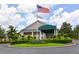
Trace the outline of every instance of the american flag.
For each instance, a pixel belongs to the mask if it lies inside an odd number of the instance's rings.
[[[49,9],[45,7],[43,7],[39,5],[37,5],[38,10],[37,11],[41,13],[48,13],[49,11]]]

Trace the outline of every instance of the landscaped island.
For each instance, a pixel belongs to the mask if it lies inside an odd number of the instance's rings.
[[[48,46],[46,47],[51,46],[66,46],[68,42],[69,43],[72,43],[72,40],[68,37],[64,38],[66,37],[62,37],[60,36],[58,37],[52,38],[40,40],[33,40],[33,38],[29,37],[30,40],[23,40],[19,41],[21,40],[16,41],[12,41],[11,44],[12,47],[44,47]],[[58,39],[59,38],[61,39]]]
[[[24,43],[22,44],[14,44],[10,46],[15,47],[42,47],[55,46],[65,46],[67,44],[57,43],[51,43],[39,44],[34,44],[28,43]]]

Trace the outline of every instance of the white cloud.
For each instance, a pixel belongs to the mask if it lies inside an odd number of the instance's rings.
[[[4,18],[3,17],[2,13],[1,15],[0,13],[0,19]]]
[[[20,14],[16,14],[14,17],[15,20],[16,18],[16,21],[20,19],[21,19],[21,15]]]
[[[21,17],[21,15],[20,14],[16,14],[17,11],[15,7],[8,7],[8,5],[1,4],[0,15],[0,24],[4,27],[2,28],[6,28],[7,30],[8,25],[11,25],[16,26],[16,25]]]
[[[64,16],[61,17],[60,15],[63,13],[64,9],[63,8],[59,8],[59,9],[54,11],[54,13],[53,11],[54,15],[50,17],[49,22],[50,24],[55,25],[59,28],[61,27],[62,23],[66,21],[65,17],[67,14],[65,11]]]
[[[63,8],[59,8],[59,9],[54,11],[54,14],[57,15],[63,12],[65,10]]]
[[[10,13],[11,14],[15,14],[17,11],[15,7],[11,7],[7,9],[6,12]]]
[[[73,19],[75,23],[78,24],[79,24],[79,9],[77,10],[76,10],[68,14],[67,17],[71,19],[67,20],[71,23],[72,23]],[[77,22],[76,23],[76,21],[77,21]]]
[[[22,17],[22,18],[19,19],[17,24],[16,24],[18,31],[19,31],[24,28],[25,28],[27,24],[27,20],[26,19]]]
[[[49,23],[53,25],[57,25],[58,28],[60,28],[62,23],[66,20],[62,20],[64,19],[59,16],[56,16],[52,17],[51,15],[49,22]]]
[[[34,21],[36,21],[36,17],[31,12],[34,11],[36,7],[36,5],[31,5],[31,4],[30,5],[29,4],[27,5],[27,4],[22,4],[18,6],[18,8],[17,9],[15,7],[8,7],[8,5],[1,5],[1,9],[0,9],[0,23],[3,26],[3,28],[7,29],[8,28],[8,25],[12,25],[15,26],[15,27],[18,26],[18,24],[19,24],[19,26],[21,26],[24,27],[34,22]],[[26,16],[26,19],[21,16],[20,14],[16,14],[16,12],[18,12],[20,10],[21,13],[23,11],[27,13],[27,15],[25,15]],[[21,24],[21,22],[25,22],[27,25],[23,25],[23,24]],[[20,24],[19,23],[20,23]]]
[[[16,27],[19,22],[20,22],[22,18],[20,14],[14,14],[16,15],[12,15],[8,17],[8,24],[11,25],[15,26]]]
[[[27,21],[27,25],[28,25],[36,21],[37,20],[35,16],[32,14],[28,14],[26,17]]]
[[[8,5],[4,4],[1,4],[1,9],[5,10],[6,9],[8,8]]]
[[[49,22],[51,24],[53,24],[57,25],[58,28],[60,28],[63,22],[67,22],[72,24],[70,25],[74,25],[72,26],[79,24],[79,9],[74,11],[70,13],[67,12],[62,9],[58,9],[57,13],[55,10],[54,15],[51,16]],[[60,16],[61,13],[62,16]],[[62,11],[63,11],[63,12],[62,13]],[[55,14],[55,12],[56,12],[56,13]]]
[[[37,6],[36,8],[36,4],[22,4],[18,6],[17,9],[22,12],[22,11],[28,13],[30,13],[34,11],[35,9],[36,11]]]
[[[3,5],[1,5],[0,14],[6,15],[11,14],[15,14],[17,11],[15,7],[12,7],[8,8],[8,5],[1,4]]]

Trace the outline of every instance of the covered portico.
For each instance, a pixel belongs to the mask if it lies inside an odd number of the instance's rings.
[[[48,38],[52,38],[52,37],[57,35],[57,33],[56,26],[52,25],[45,24],[47,25],[43,25],[39,27],[40,33],[40,40],[41,38],[41,32],[45,33],[47,39]]]

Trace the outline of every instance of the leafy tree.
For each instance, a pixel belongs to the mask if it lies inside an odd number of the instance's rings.
[[[71,37],[72,35],[71,36],[72,32],[72,29],[70,23],[68,23],[64,22],[61,27],[59,33],[60,31],[61,35],[67,36]]]
[[[1,39],[5,38],[5,30],[1,28],[1,24],[0,26],[0,39],[3,40]]]
[[[16,40],[18,38],[18,34],[16,30],[16,28],[14,28],[14,27],[10,25],[9,28],[8,32],[7,30],[7,35],[10,41]]]
[[[79,39],[79,25],[78,25],[74,28],[73,32],[74,30],[74,35],[76,39]]]

